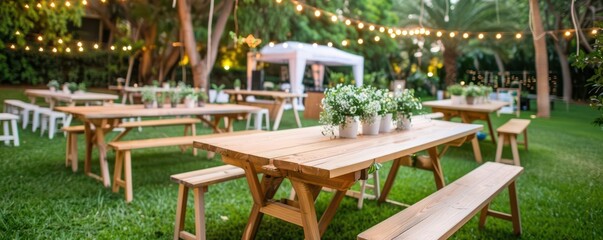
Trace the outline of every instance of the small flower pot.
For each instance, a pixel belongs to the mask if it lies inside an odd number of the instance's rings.
[[[196,104],[194,99],[185,99],[184,103],[186,108],[194,108]]]
[[[377,115],[378,116],[373,116],[372,118],[365,122],[363,122],[363,130],[362,134],[365,135],[377,135],[379,132],[381,120],[381,116]]]
[[[171,102],[171,108],[177,108],[178,106],[178,102]]]
[[[380,124],[379,131],[381,133],[386,133],[391,132],[392,128],[392,115],[393,114],[389,113],[383,116],[382,116]]]
[[[398,130],[408,130],[410,129],[412,125],[411,124],[411,120],[405,116],[401,115],[398,116],[397,124],[396,126]]]
[[[460,105],[464,104],[465,100],[465,97],[460,95],[451,95],[451,101],[453,105]]]
[[[200,100],[197,101],[197,106],[200,107],[204,107],[205,106],[205,102]]]
[[[153,108],[153,104],[154,106],[153,102],[145,102],[144,104],[144,108],[151,109],[149,108]]]
[[[159,108],[163,108],[164,107],[164,103],[161,103],[157,102],[157,107]]]
[[[475,99],[477,98],[468,96],[466,98],[466,103],[470,105],[473,105],[475,103]]]
[[[56,87],[51,87],[48,89],[52,92],[55,92],[56,91]]]
[[[359,122],[357,117],[346,117],[346,121],[345,124],[340,125],[339,128],[339,137],[342,138],[356,138],[358,134],[358,132]]]

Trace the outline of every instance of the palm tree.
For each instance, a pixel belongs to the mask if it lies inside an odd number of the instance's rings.
[[[451,85],[456,82],[457,74],[457,59],[462,53],[463,47],[468,43],[468,39],[464,39],[460,36],[466,32],[482,32],[493,38],[495,33],[499,31],[512,31],[517,29],[516,11],[510,8],[508,1],[502,1],[499,3],[493,1],[473,0],[462,0],[458,1],[450,0],[438,0],[424,1],[424,7],[420,6],[422,1],[414,1],[398,0],[395,9],[400,15],[400,25],[404,27],[422,27],[434,31],[441,31],[447,33],[442,36],[444,65],[446,73],[445,81],[446,85]],[[451,37],[447,34],[452,32],[456,33],[456,37]],[[470,36],[474,38],[477,36]]]

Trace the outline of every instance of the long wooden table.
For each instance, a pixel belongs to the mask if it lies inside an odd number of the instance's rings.
[[[86,104],[94,102],[103,102],[104,104],[111,103],[119,97],[116,95],[109,94],[88,92],[76,93],[67,93],[60,91],[53,91],[42,89],[25,89],[25,94],[30,100],[32,104],[36,103],[37,98],[44,98],[47,103],[48,103],[50,108],[54,108],[58,102],[63,102],[70,106],[74,106],[78,103],[84,103]]]
[[[122,94],[122,103],[126,103],[129,102],[129,104],[134,104],[134,95],[139,94],[146,88],[144,87],[126,87],[120,86],[122,87],[114,86],[109,86],[109,89],[112,90],[119,92],[119,94]],[[156,87],[152,87],[154,92],[159,93],[159,92],[164,93],[172,92],[176,91],[180,91],[180,89],[178,88],[170,88]]]
[[[296,103],[295,103],[294,99],[304,97],[307,95],[305,94],[291,93],[287,92],[277,91],[244,90],[243,90],[224,90],[225,94],[230,94],[234,101],[240,104],[263,107],[264,108],[268,108],[270,111],[271,119],[274,119],[273,130],[278,130],[282,117],[286,102],[290,103],[293,109],[294,114],[296,122],[299,128],[302,127]],[[262,97],[268,97],[274,99],[274,102],[270,102],[268,103],[260,101],[254,102],[247,102],[246,99],[247,96]],[[238,96],[242,96],[240,100]]]
[[[81,106],[61,107],[57,107],[54,109],[73,115],[84,122],[86,139],[86,153],[84,170],[87,175],[102,181],[105,187],[109,187],[110,183],[109,170],[106,158],[107,144],[105,141],[105,134],[121,123],[121,118],[142,117],[177,116],[188,115],[192,115],[196,116],[211,127],[215,133],[230,132],[233,130],[233,123],[236,118],[246,117],[251,113],[255,113],[262,110],[260,108],[248,106],[229,104],[207,104],[203,107],[187,108],[180,104],[177,108],[171,108],[168,106],[161,108],[146,109],[143,105],[119,105],[91,106],[85,107]],[[99,152],[101,176],[99,176],[91,172],[90,165],[93,147],[97,147]],[[225,119],[226,128],[220,128],[219,124],[222,119]],[[208,119],[204,116],[210,116],[214,119]]]
[[[475,135],[484,126],[433,120],[415,124],[412,129],[373,136],[360,136],[355,139],[334,139],[321,135],[321,126],[260,133],[246,136],[223,137],[195,140],[194,147],[222,154],[222,159],[225,163],[238,166],[244,169],[254,204],[242,239],[253,239],[263,215],[267,214],[277,218],[303,227],[305,239],[318,239],[326,230],[347,190],[359,179],[367,175],[366,170],[372,163],[379,163],[401,158],[422,150],[428,150],[434,170],[438,187],[443,187],[445,183],[437,152],[437,146],[457,139]],[[337,191],[319,221],[315,210],[314,201],[324,186]],[[290,180],[297,195],[297,200],[278,200],[272,199],[281,183],[286,178]],[[259,173],[264,174],[260,181],[258,177]],[[393,184],[392,180],[385,184]]]

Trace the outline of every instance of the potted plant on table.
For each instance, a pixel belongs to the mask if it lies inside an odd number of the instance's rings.
[[[462,86],[459,84],[455,84],[450,86],[449,87],[448,85],[447,90],[450,95],[451,101],[453,105],[457,105],[464,104],[465,100],[463,94],[464,90]]]
[[[168,94],[169,100],[170,98],[171,108],[176,108],[177,106],[180,102],[182,98],[180,91],[176,91],[178,90],[174,91],[170,91]]]
[[[361,109],[362,100],[360,97],[362,90],[354,85],[346,85],[340,84],[335,87],[329,88],[325,91],[325,97],[322,99],[321,106],[323,110],[320,114],[319,123],[324,124],[323,135],[335,136],[334,126],[339,126],[339,137],[344,138],[356,138],[358,132],[359,116],[361,113]]]
[[[83,93],[85,92],[87,88],[86,89],[86,84],[82,82],[83,83],[79,83],[77,86],[77,90],[76,93]]]
[[[158,93],[157,94],[156,99],[157,107],[159,108],[163,108],[165,100],[165,94],[161,92],[160,92]]]
[[[233,85],[234,89],[237,91],[239,91],[241,87],[241,83],[240,78],[239,80],[238,78],[234,80]]]
[[[381,120],[381,116],[379,113],[381,109],[381,106],[379,98],[383,95],[380,90],[375,89],[374,87],[369,86],[361,89],[359,97],[361,101],[360,110],[360,118],[363,124],[363,135],[375,135],[379,133],[379,131]]]
[[[467,104],[472,105],[476,103],[475,99],[483,95],[480,87],[479,87],[475,85],[471,84],[464,89],[464,93],[466,101]]]
[[[381,95],[379,99],[381,106],[379,113],[382,116],[379,131],[381,133],[386,133],[392,131],[392,122],[393,116],[396,112],[397,105],[395,99],[390,95],[388,91],[382,90],[380,93]]]
[[[397,130],[405,130],[410,129],[411,125],[411,119],[413,112],[422,109],[422,105],[420,99],[414,96],[414,90],[405,89],[401,95],[395,99],[397,116],[396,115],[397,125]]]
[[[202,107],[205,106],[206,101],[208,100],[208,96],[204,89],[201,89],[200,91],[196,93],[197,101],[197,105],[198,107]]]
[[[67,87],[68,91],[72,94],[76,92],[78,89],[78,84],[74,82],[69,82],[68,84],[67,82]]]
[[[51,92],[55,92],[60,86],[59,82],[56,80],[52,80],[48,82],[47,86]]]
[[[153,108],[155,104],[156,99],[156,95],[153,88],[148,87],[144,87],[144,88],[141,93],[141,100],[143,101],[145,109],[146,108]]]

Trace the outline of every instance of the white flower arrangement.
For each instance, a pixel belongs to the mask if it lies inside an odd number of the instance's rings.
[[[380,99],[382,96],[382,90],[377,90],[375,87],[368,86],[361,89],[360,100],[361,100],[360,105],[361,110],[359,115],[361,120],[366,123],[372,123],[373,119],[378,115],[381,110],[381,103]]]
[[[379,89],[376,94],[379,98],[380,103],[381,107],[378,113],[379,115],[383,116],[390,113],[395,114],[397,110],[397,104],[394,98],[390,94],[388,90],[383,89]]]
[[[340,84],[335,87],[325,90],[325,96],[322,100],[321,105],[323,110],[320,114],[319,123],[324,124],[323,135],[327,135],[334,136],[334,127],[338,125],[344,126],[349,123],[345,120],[350,121],[348,117],[361,116],[363,107],[362,104],[369,98],[362,89],[352,85],[344,85]]]
[[[395,99],[397,106],[396,110],[398,114],[398,117],[404,117],[408,119],[412,116],[414,110],[415,111],[420,110],[422,109],[422,105],[420,99],[415,97],[414,94],[414,90],[405,89],[403,93]]]

